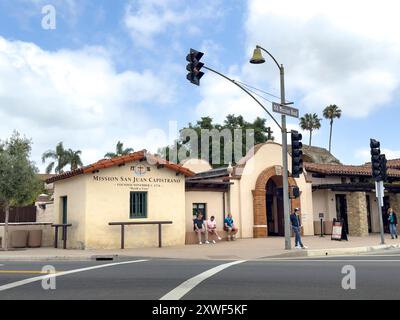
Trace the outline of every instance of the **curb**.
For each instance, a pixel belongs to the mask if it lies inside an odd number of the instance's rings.
[[[345,256],[355,254],[359,254],[378,251],[382,250],[399,249],[400,245],[382,245],[362,247],[346,248],[319,249],[306,250],[290,252],[280,255],[274,257],[280,258],[303,257],[316,257],[339,256]]]
[[[260,257],[247,260],[254,260],[270,258],[276,259],[277,258],[294,258],[317,257],[340,256],[347,256],[393,249],[400,249],[400,244],[394,244],[390,245],[382,245],[361,247],[345,248],[316,249],[292,251],[277,255]],[[60,261],[115,261],[140,258],[137,256],[127,254],[125,255],[111,254],[92,254],[78,256],[72,255],[50,255],[28,256],[10,255],[4,256],[0,255],[0,263],[5,261],[26,262]],[[188,259],[186,258],[167,257],[160,257],[157,259]],[[152,257],[148,257],[154,259],[158,257]],[[221,260],[219,259],[210,259],[213,260]],[[143,259],[143,256],[139,257]]]
[[[80,256],[82,257],[76,256],[4,256],[6,257],[0,256],[0,262],[8,261],[23,262],[32,262],[53,261],[93,261],[94,259],[93,260],[91,256]]]

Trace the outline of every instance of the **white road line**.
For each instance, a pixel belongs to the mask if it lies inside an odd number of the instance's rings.
[[[246,259],[241,261],[237,261],[220,265],[204,272],[184,282],[180,285],[159,299],[162,300],[179,300],[198,285],[205,280],[218,273],[232,266],[246,262]]]
[[[135,261],[130,261],[114,263],[106,264],[90,267],[78,269],[52,274],[41,276],[36,277],[23,280],[0,286],[0,292],[28,284],[40,281],[47,279],[73,274],[98,269],[116,266],[121,265],[130,264],[149,261],[147,260],[133,260]]]
[[[362,255],[359,257],[398,257],[400,260],[400,254],[395,255],[383,254],[373,254],[369,255]]]
[[[291,260],[286,259],[284,260],[254,260],[254,262],[279,262],[281,263],[286,262],[290,262],[290,263],[294,262],[298,263],[305,262],[337,262],[335,263],[341,262],[339,263],[346,262],[350,262],[354,263],[359,262],[373,262],[377,263],[382,262],[400,262],[400,260],[349,260],[344,259],[342,260],[335,259],[337,260],[326,260],[320,259],[322,260],[315,259],[311,259],[297,260],[299,259]]]

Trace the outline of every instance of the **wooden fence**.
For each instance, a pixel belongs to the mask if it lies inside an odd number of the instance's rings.
[[[34,206],[19,207],[15,208],[10,208],[9,222],[12,223],[32,222],[36,222],[36,206],[32,205]],[[5,214],[4,210],[0,207],[0,223],[5,223]]]

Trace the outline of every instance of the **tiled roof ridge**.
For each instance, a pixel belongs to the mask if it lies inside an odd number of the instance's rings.
[[[372,168],[368,166],[364,165],[350,165],[328,164],[304,163],[304,168],[309,171],[316,172],[326,174],[350,174],[368,176],[372,176]],[[388,168],[388,175],[392,177],[400,177],[400,170],[391,168]]]
[[[99,170],[125,164],[125,163],[130,162],[145,160],[149,160],[151,164],[160,165],[190,177],[195,173],[181,165],[173,163],[154,155],[147,152],[147,150],[141,150],[130,154],[110,159],[102,159],[97,162],[81,168],[71,171],[59,174],[52,177],[46,180],[47,184],[84,174],[92,173]]]

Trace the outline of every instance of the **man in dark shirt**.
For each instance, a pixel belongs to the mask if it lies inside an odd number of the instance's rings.
[[[200,235],[204,234],[205,236],[205,243],[207,244],[209,243],[208,239],[208,235],[206,231],[205,224],[203,218],[203,216],[200,212],[194,220],[194,230],[197,234],[198,236],[199,244],[202,245],[202,236]]]
[[[290,214],[290,219],[293,231],[295,235],[295,248],[298,249],[307,249],[307,247],[303,245],[302,241],[301,240],[301,229],[302,227],[300,218],[299,213],[300,210],[297,207],[291,215]]]

